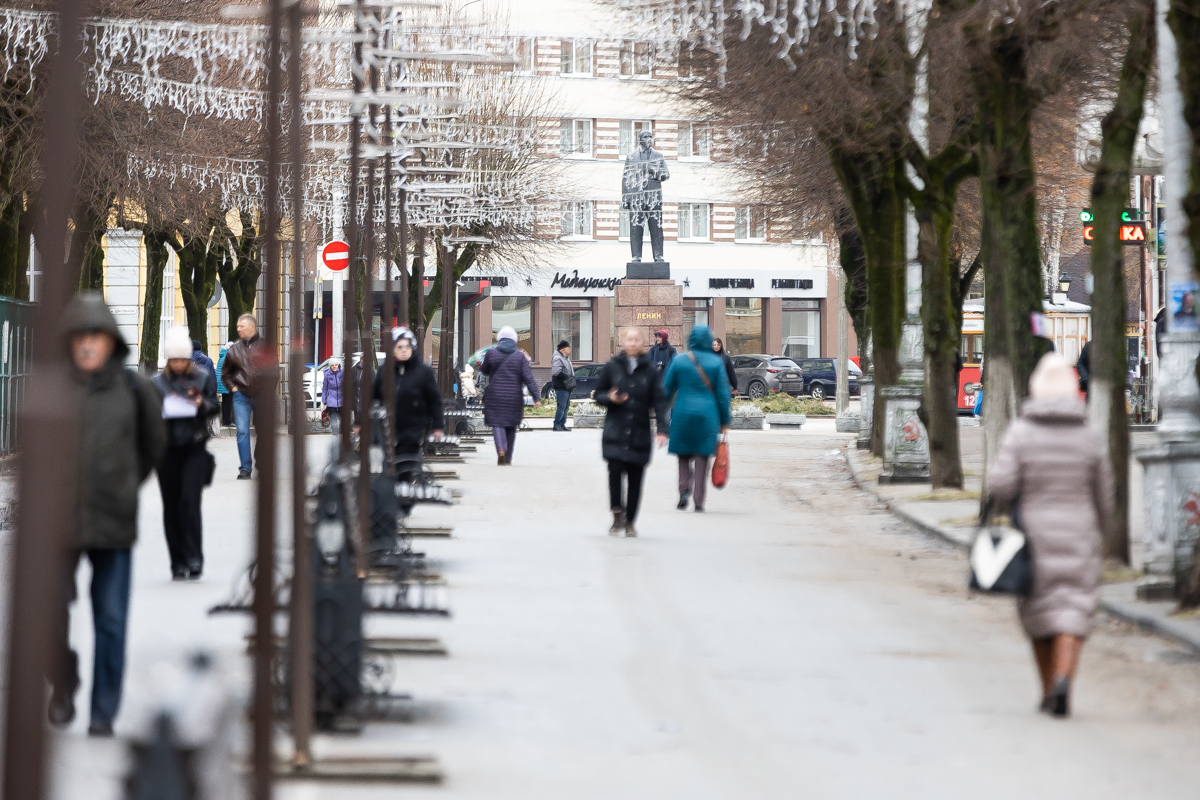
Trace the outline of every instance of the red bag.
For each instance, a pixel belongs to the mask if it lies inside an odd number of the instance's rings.
[[[729,451],[727,438],[722,435],[718,441],[713,465],[711,473],[713,486],[718,489],[724,488],[728,480],[729,464]]]

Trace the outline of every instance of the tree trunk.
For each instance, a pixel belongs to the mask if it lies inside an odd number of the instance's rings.
[[[228,332],[229,342],[238,339],[236,327],[237,321],[241,315],[254,312],[258,278],[262,271],[261,250],[253,224],[253,218],[243,212],[241,216],[242,234],[236,240],[233,254],[224,253],[225,257],[218,261],[217,271],[227,303],[229,317],[228,322]]]
[[[414,331],[418,344],[418,349],[423,352],[425,333],[425,318],[424,263],[426,248],[426,230],[417,226],[413,237],[414,249],[412,268],[409,278],[410,284],[409,298],[410,306],[410,319],[415,326]]]
[[[208,348],[208,301],[212,296],[215,289],[218,265],[223,254],[219,243],[220,231],[219,225],[211,240],[200,237],[185,237],[185,247],[179,252],[179,275],[181,291],[189,333],[192,339],[198,342],[205,352]]]
[[[78,270],[80,291],[101,291],[103,284],[104,252],[101,241],[106,231],[108,203],[105,203],[102,211],[98,211],[88,206],[78,206],[72,217],[75,227],[72,232],[70,250],[68,261],[72,269]]]
[[[1089,417],[1096,430],[1105,434],[1107,452],[1114,479],[1114,512],[1103,521],[1104,557],[1129,563],[1128,510],[1128,475],[1129,441],[1125,397],[1127,350],[1125,337],[1126,301],[1123,246],[1118,237],[1121,215],[1129,200],[1131,158],[1141,117],[1155,50],[1155,9],[1153,0],[1142,0],[1131,8],[1128,45],[1121,71],[1115,105],[1102,122],[1102,145],[1100,159],[1092,184],[1090,197],[1096,235],[1091,247],[1091,268],[1095,283],[1091,312],[1093,340],[1090,350]]]
[[[21,242],[20,237],[21,219],[24,215],[22,197],[16,196],[0,212],[0,295],[11,297],[17,296],[17,284],[24,271],[20,265]]]
[[[165,267],[169,261],[168,243],[173,241],[172,234],[162,228],[144,231],[147,263],[146,289],[144,297],[141,341],[139,351],[140,366],[143,372],[150,373],[157,371],[160,345],[160,321],[162,310],[162,297]]]
[[[454,274],[457,260],[455,250],[451,248],[439,248],[439,262],[442,285],[440,296],[441,318],[441,332],[438,359],[438,383],[442,396],[446,398],[452,397],[454,393],[453,387],[455,382],[454,365],[454,336],[456,328],[456,315],[457,307],[456,288],[457,280]]]
[[[868,320],[868,306],[865,257],[861,238],[850,213],[844,210],[837,214],[835,221],[839,243],[839,263],[846,277],[845,299],[848,312],[854,327],[857,340],[861,349],[869,339]],[[870,363],[870,354],[862,351],[859,367],[866,373]]]

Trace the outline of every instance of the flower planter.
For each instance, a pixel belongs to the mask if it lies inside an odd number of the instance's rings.
[[[754,413],[746,413],[742,414],[734,413],[731,418],[731,428],[739,430],[763,430],[763,425],[764,415],[756,409]]]
[[[585,402],[573,406],[572,427],[577,429],[588,428],[603,428],[605,417],[605,410],[596,404],[589,402]]]
[[[806,421],[806,415],[800,414],[767,414],[764,419],[772,429],[790,429],[799,430]]]

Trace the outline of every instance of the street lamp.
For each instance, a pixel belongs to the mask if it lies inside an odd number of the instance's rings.
[[[1061,273],[1059,279],[1059,289],[1061,293],[1066,294],[1068,293],[1072,280],[1066,273]]]

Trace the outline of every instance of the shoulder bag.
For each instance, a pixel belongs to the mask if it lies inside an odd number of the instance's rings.
[[[711,475],[712,483],[715,488],[722,489],[727,484],[730,458],[727,437],[722,434],[718,440]],[[705,385],[713,395],[719,405],[719,399],[711,382],[693,353],[689,351],[688,355]]]
[[[1033,568],[1030,550],[1024,533],[1014,526],[991,524],[992,501],[990,497],[985,503],[981,516],[979,529],[970,553],[970,588],[982,592],[1023,596],[1030,594],[1033,578]]]

